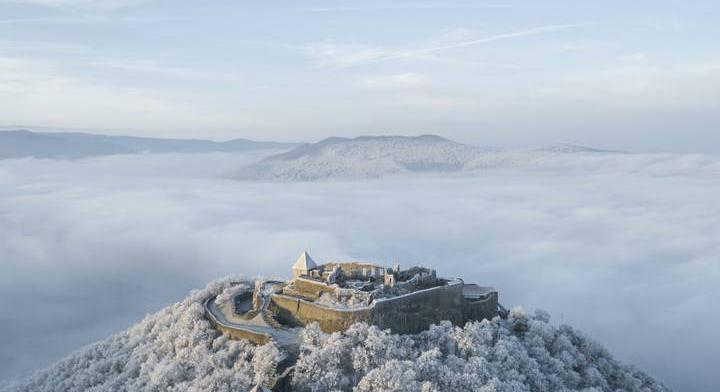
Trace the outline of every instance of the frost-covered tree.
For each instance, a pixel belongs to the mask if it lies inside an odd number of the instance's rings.
[[[249,286],[246,284],[239,283],[241,284],[236,284],[226,288],[216,297],[215,302],[216,304],[221,305],[226,303],[230,301],[238,295],[242,294],[248,291]]]
[[[203,301],[210,296],[219,294],[230,287],[229,278],[209,284],[206,289],[192,293],[187,299],[150,316],[126,331],[76,352],[48,369],[39,372],[26,381],[5,390],[11,391],[46,392],[103,391],[247,391],[258,383],[267,380],[267,373],[275,373],[271,363],[276,363],[280,356],[272,351],[272,346],[258,347],[246,341],[231,340],[216,331],[204,316]]]
[[[322,332],[317,324],[311,324],[302,330],[299,337],[299,354],[290,377],[285,384],[298,391],[412,391],[551,392],[555,391],[602,392],[660,392],[669,390],[647,375],[617,361],[602,347],[569,326],[553,326],[546,312],[537,312],[532,316],[518,308],[511,310],[509,318],[470,322],[461,328],[444,321],[417,335],[397,335],[363,323],[355,324],[345,331],[329,334]],[[192,293],[187,299],[146,318],[130,329],[79,351],[18,385],[0,388],[0,391],[25,392],[188,391],[192,392],[209,391],[231,392],[270,387],[278,380],[281,363],[289,356],[273,343],[259,347],[245,340],[232,340],[216,331],[205,317],[202,303],[211,296],[234,290],[228,278],[210,284],[206,289]]]
[[[277,372],[278,364],[285,358],[285,354],[279,350],[273,342],[271,342],[255,349],[252,361],[253,368],[255,375],[254,380],[255,384],[263,386],[273,386],[277,378]]]
[[[321,391],[346,390],[363,391],[482,391],[486,392],[551,391],[629,391],[668,391],[666,387],[646,375],[616,361],[600,346],[568,326],[556,327],[549,323],[549,316],[543,311],[529,317],[521,308],[515,308],[506,321],[498,318],[491,321],[469,322],[462,328],[445,321],[417,335],[399,336],[362,323],[354,325],[346,331],[329,334],[322,333],[316,325],[308,327],[304,334],[300,357],[293,376],[294,385],[298,390]]]

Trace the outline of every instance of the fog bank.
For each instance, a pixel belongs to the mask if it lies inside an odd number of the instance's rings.
[[[146,314],[176,301],[215,277],[231,274],[288,276],[290,263],[306,248],[317,261],[354,258],[379,262],[428,265],[447,275],[498,287],[503,305],[547,309],[555,323],[570,323],[602,343],[620,359],[634,364],[678,390],[709,390],[720,381],[714,370],[720,348],[718,300],[720,237],[720,160],[713,156],[635,155],[598,159],[570,157],[546,167],[487,170],[476,175],[390,177],[382,180],[288,183],[245,182],[222,179],[222,175],[258,156],[218,154],[169,154],[60,161],[27,159],[0,161],[0,330],[0,379],[19,377],[55,361],[70,351],[118,331],[140,320]]]

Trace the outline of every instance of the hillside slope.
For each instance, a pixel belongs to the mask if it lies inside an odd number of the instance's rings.
[[[299,357],[294,364],[294,371],[283,380],[285,390],[310,391],[579,391],[669,391],[666,387],[639,371],[618,362],[603,348],[568,326],[557,327],[549,324],[547,315],[540,311],[531,317],[516,308],[508,319],[469,323],[464,327],[454,327],[447,322],[416,335],[394,335],[363,324],[356,324],[344,333],[324,334],[313,324],[302,331]],[[215,331],[203,315],[202,301],[229,288],[229,279],[215,282],[181,302],[150,316],[126,331],[80,350],[49,368],[16,385],[5,388],[2,392],[79,391],[245,391],[257,385],[271,387],[278,382],[278,367],[288,355],[272,344],[255,346],[245,341],[233,341]]]
[[[434,135],[425,135],[416,137],[394,136],[365,136],[352,139],[342,138],[329,138],[316,143],[302,145],[290,151],[271,156],[257,163],[241,168],[236,174],[237,179],[291,180],[315,180],[327,178],[375,178],[387,175],[411,172],[451,172],[476,170],[485,168],[513,166],[532,164],[566,154],[591,154],[605,152],[579,146],[561,145],[529,150],[494,150],[465,145]]]
[[[302,145],[291,151],[272,156],[260,162],[241,169],[237,176],[244,179],[314,180],[324,178],[342,177],[357,178],[371,178],[396,173],[411,171],[461,171],[467,162],[482,151],[481,149],[461,144],[433,135],[424,135],[415,137],[391,136],[358,137],[353,139],[341,138],[328,138],[317,143]]]

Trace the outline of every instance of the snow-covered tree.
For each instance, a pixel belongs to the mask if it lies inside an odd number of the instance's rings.
[[[229,302],[238,295],[242,294],[248,291],[249,287],[247,284],[244,284],[236,284],[229,287],[224,290],[218,295],[215,299],[216,304],[221,305]]]
[[[297,391],[424,391],[540,392],[563,391],[594,392],[644,392],[669,391],[666,387],[642,372],[618,362],[601,346],[569,326],[553,326],[546,312],[536,312],[532,317],[516,307],[507,318],[470,322],[461,328],[444,321],[417,335],[397,335],[363,323],[355,324],[345,331],[329,334],[322,332],[316,323],[303,329],[299,337],[299,354],[289,384]],[[248,391],[255,387],[270,387],[278,380],[281,362],[289,355],[272,343],[260,347],[243,340],[233,340],[219,333],[204,316],[203,302],[211,296],[236,290],[225,278],[189,295],[187,299],[149,316],[128,330],[79,351],[18,385],[3,387],[0,391],[21,392],[191,391]]]

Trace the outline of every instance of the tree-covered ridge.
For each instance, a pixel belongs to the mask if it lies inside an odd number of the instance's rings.
[[[666,387],[645,374],[617,361],[601,346],[568,326],[557,327],[550,324],[548,315],[540,310],[530,318],[520,309],[514,309],[507,321],[497,318],[491,321],[470,322],[461,328],[445,322],[417,335],[394,335],[372,326],[357,323],[346,332],[325,334],[314,326],[306,327],[302,335],[302,353],[296,366],[293,381],[297,390],[324,391],[344,390],[365,391],[632,391],[668,391]]]
[[[417,335],[397,335],[360,323],[343,332],[325,334],[315,324],[305,328],[301,335],[300,353],[286,386],[302,391],[668,391],[664,386],[643,373],[616,361],[604,348],[567,326],[556,327],[548,323],[548,315],[540,311],[531,317],[516,308],[507,319],[468,323],[462,329],[445,322]],[[128,330],[80,350],[53,366],[6,390],[14,392],[28,391],[245,391],[257,386],[273,386],[279,376],[279,364],[289,356],[273,344],[256,346],[246,341],[231,340],[217,332],[205,318],[202,303],[208,296],[220,294],[230,286],[230,279],[214,282],[180,302],[146,318]]]

